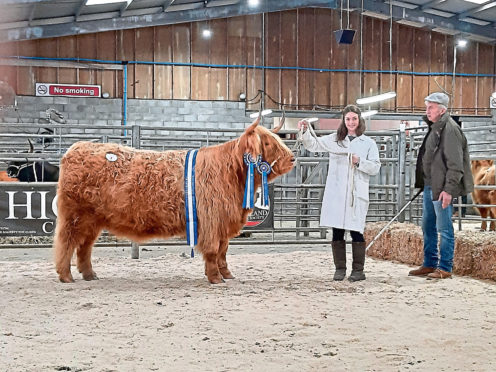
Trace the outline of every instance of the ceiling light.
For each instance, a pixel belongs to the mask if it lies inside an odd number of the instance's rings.
[[[456,35],[460,33],[459,31],[451,29],[444,28],[438,27],[434,28],[433,27],[432,31],[444,34],[451,35]]]
[[[320,119],[316,117],[312,117],[312,118],[303,119],[309,123],[311,123],[319,120]]]
[[[465,22],[474,24],[478,25],[485,26],[490,24],[490,22],[473,18],[469,17],[464,17],[466,18],[461,18],[458,20]]]
[[[415,4],[413,4],[401,1],[393,0],[391,1],[387,0],[384,2],[388,4],[391,3],[395,6],[401,7],[409,9],[415,9],[419,7],[419,5]]]
[[[109,4],[114,3],[127,2],[127,0],[87,0],[86,5],[98,5]]]
[[[456,43],[456,46],[462,48],[464,48],[467,44],[467,40],[463,39],[458,39]]]
[[[388,92],[386,93],[377,95],[363,98],[356,99],[356,103],[360,105],[368,104],[385,100],[396,97],[396,92]]]
[[[248,0],[248,6],[251,7],[256,7],[258,6],[260,1],[258,0]]]
[[[466,1],[478,4],[482,4],[487,2],[487,0],[464,0]]]
[[[207,29],[204,29],[202,32],[203,37],[208,39],[209,38],[210,38],[212,34],[211,30]]]
[[[425,9],[424,12],[427,13],[439,16],[446,18],[449,18],[453,16],[454,14],[455,13],[451,13],[435,9]]]
[[[376,110],[370,110],[365,112],[364,112],[361,114],[362,118],[366,118],[374,115],[378,113],[378,111]]]
[[[272,111],[271,109],[266,109],[261,112],[261,116],[265,116],[273,112]],[[251,114],[250,113],[250,118],[257,118],[259,116],[259,112],[255,112]]]

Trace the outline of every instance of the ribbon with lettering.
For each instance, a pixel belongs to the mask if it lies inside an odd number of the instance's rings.
[[[244,162],[248,167],[244,193],[243,204],[243,209],[254,209],[254,168],[260,163],[261,159],[261,155],[258,155],[255,160],[250,153],[245,153],[243,157],[244,158]]]
[[[265,161],[262,161],[258,163],[257,168],[258,173],[261,174],[262,178],[261,197],[261,205],[264,206],[268,206],[269,204],[269,194],[268,181],[267,177],[270,172],[271,172],[271,168],[270,164]]]

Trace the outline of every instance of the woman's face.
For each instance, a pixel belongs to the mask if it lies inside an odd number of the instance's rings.
[[[359,125],[359,115],[353,112],[349,112],[345,115],[344,119],[346,127],[348,131],[348,135],[356,135],[356,131]]]

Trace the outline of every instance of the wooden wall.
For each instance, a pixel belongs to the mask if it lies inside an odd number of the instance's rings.
[[[265,106],[278,109],[278,103],[284,103],[287,109],[340,108],[360,97],[395,90],[398,98],[382,104],[382,110],[401,112],[423,111],[423,99],[428,93],[442,89],[452,94],[453,37],[425,30],[392,23],[392,53],[390,53],[390,22],[367,17],[363,17],[363,30],[360,29],[360,15],[353,11],[350,17],[350,28],[358,30],[351,45],[337,44],[332,31],[340,28],[339,11],[309,8],[296,10],[173,25],[0,44],[0,54],[4,56],[29,56],[63,58],[82,58],[115,61],[128,61],[128,97],[146,99],[236,100],[243,91],[249,100],[257,95],[259,89],[264,89],[267,94]],[[455,77],[455,104],[461,114],[488,114],[489,97],[496,89],[496,46],[471,41],[464,50],[457,49],[457,73],[494,75],[489,77],[477,76]],[[111,97],[123,97],[123,77],[121,71],[36,67],[12,67],[0,66],[0,80],[5,80],[21,95],[34,95],[35,82],[101,84],[103,92],[108,92]],[[212,30],[212,38],[206,41],[201,34],[206,27]],[[131,61],[172,63],[168,65],[136,64]],[[210,65],[206,67],[195,65],[182,66],[177,63]],[[255,109],[259,105],[255,100],[248,106]],[[391,65],[395,73],[381,73],[377,71],[389,71]],[[214,67],[219,65],[234,65],[243,67]],[[423,76],[414,73],[440,73]],[[265,64],[269,69],[253,68]]]

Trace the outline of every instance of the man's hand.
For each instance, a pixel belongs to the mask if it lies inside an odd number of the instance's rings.
[[[299,130],[303,128],[304,132],[308,127],[309,123],[305,120],[300,120],[298,123],[298,128]]]
[[[442,208],[444,209],[448,207],[452,200],[452,196],[446,192],[444,191],[443,190],[440,194],[438,201],[442,201]]]

